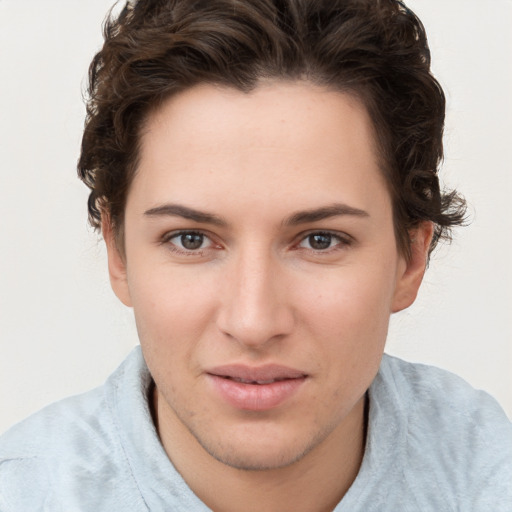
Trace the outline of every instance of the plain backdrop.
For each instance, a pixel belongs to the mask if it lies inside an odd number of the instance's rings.
[[[138,341],[131,311],[120,304],[109,288],[103,241],[86,224],[86,189],[75,176],[84,116],[82,97],[89,62],[101,44],[101,23],[112,0],[0,0],[0,431],[54,400],[99,386]],[[472,224],[456,233],[455,242],[435,253],[416,304],[392,319],[387,351],[409,360],[434,364],[459,374],[475,386],[493,394],[512,418],[512,152],[512,2],[508,0],[415,0],[408,3],[426,25],[432,51],[433,69],[447,94],[446,156],[442,171],[444,182],[463,191],[471,205]]]

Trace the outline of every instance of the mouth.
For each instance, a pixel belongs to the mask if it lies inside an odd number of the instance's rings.
[[[258,385],[264,385],[271,384],[275,382],[279,382],[285,380],[289,380],[286,378],[281,378],[262,380],[255,380],[245,379],[237,377],[225,376],[218,376],[225,379],[231,380],[245,384]]]
[[[265,384],[290,379],[302,378],[307,376],[307,374],[297,369],[291,368],[286,366],[274,364],[269,364],[257,367],[253,367],[239,364],[218,366],[207,371],[208,374],[245,383]]]
[[[250,367],[242,365],[231,365],[229,366],[217,367],[208,371],[207,376],[213,387],[215,393],[227,404],[237,409],[256,411],[263,411],[275,408],[284,404],[301,388],[308,378],[307,374],[298,370],[278,365],[268,365],[261,367]]]

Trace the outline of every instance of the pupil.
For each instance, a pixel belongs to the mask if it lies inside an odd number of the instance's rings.
[[[320,250],[329,248],[331,244],[331,239],[332,239],[331,235],[327,234],[314,234],[309,236],[309,240],[310,246],[314,249]]]
[[[203,235],[199,234],[190,233],[181,235],[181,242],[184,248],[189,249],[187,250],[192,250],[200,248],[203,242]]]

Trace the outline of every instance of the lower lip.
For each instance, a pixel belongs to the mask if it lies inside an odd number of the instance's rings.
[[[209,374],[208,376],[215,389],[225,401],[235,408],[253,411],[262,411],[272,409],[282,404],[294,395],[306,380],[306,377],[278,381],[268,384],[248,384]]]

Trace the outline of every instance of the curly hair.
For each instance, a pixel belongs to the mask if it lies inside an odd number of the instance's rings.
[[[138,163],[140,132],[149,114],[171,95],[201,83],[225,85],[246,92],[253,90],[263,79],[303,80],[357,96],[366,107],[373,122],[383,170],[392,197],[395,232],[399,249],[409,256],[409,230],[423,221],[434,223],[433,249],[440,238],[450,238],[451,227],[464,223],[465,201],[456,191],[447,192],[440,189],[438,169],[443,157],[444,93],[430,71],[430,54],[423,24],[400,0],[140,0],[128,2],[116,18],[110,11],[104,26],[104,44],[90,65],[86,120],[78,168],[79,176],[91,190],[88,203],[90,223],[96,228],[100,227],[102,213],[107,213],[115,233],[122,233],[127,194]]]

